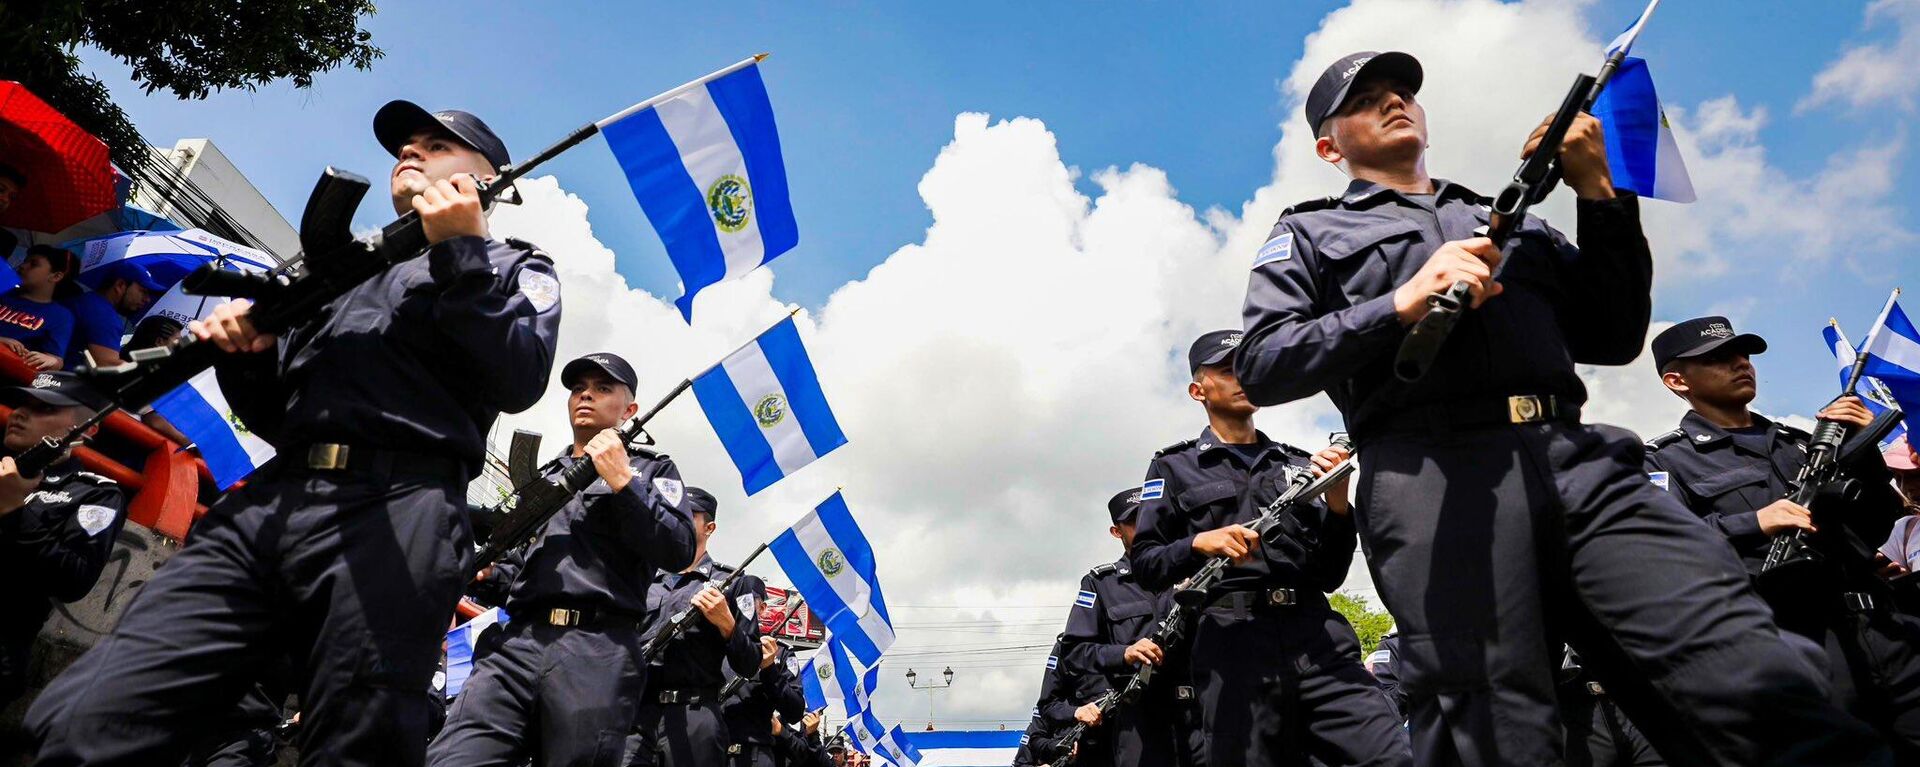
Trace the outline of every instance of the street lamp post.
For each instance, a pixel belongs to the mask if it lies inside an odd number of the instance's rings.
[[[919,674],[911,667],[906,671],[905,676],[911,688],[926,691],[928,695],[928,718],[927,731],[934,731],[933,721],[934,713],[933,691],[952,687],[954,672],[951,667],[947,665],[942,672],[942,681],[938,683],[929,680],[923,685],[919,683]]]

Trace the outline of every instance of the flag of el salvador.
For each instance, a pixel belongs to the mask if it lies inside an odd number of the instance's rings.
[[[657,231],[683,283],[684,294],[674,302],[690,323],[694,296],[709,285],[741,277],[797,245],[798,236],[774,114],[758,65],[749,61],[716,77],[687,86],[644,108],[611,116],[598,124],[644,212]]]

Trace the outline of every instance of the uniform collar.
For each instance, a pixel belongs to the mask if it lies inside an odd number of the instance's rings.
[[[1211,427],[1206,426],[1195,441],[1196,448],[1204,454],[1210,451],[1227,449],[1231,446],[1224,443],[1212,432]],[[1277,445],[1262,432],[1256,429],[1256,445],[1262,448],[1262,456],[1267,451],[1275,449]]]
[[[1353,179],[1340,199],[1343,204],[1349,206],[1357,206],[1370,199],[1377,198],[1388,198],[1407,201],[1410,197],[1391,188],[1367,180]],[[1431,178],[1434,184],[1436,201],[1457,197],[1472,200],[1481,199],[1480,195],[1464,185],[1441,178]]]
[[[1716,448],[1724,444],[1732,444],[1732,433],[1707,420],[1696,411],[1690,410],[1682,419],[1680,429],[1690,443],[1698,449],[1705,448]],[[1752,415],[1755,427],[1766,427],[1770,432],[1774,430],[1775,423],[1756,412]]]
[[[1116,560],[1112,563],[1117,575],[1121,577],[1130,577],[1132,570],[1131,563],[1128,555],[1123,554],[1120,558]]]

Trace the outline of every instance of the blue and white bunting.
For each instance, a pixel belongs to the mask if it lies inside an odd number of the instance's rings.
[[[693,299],[702,289],[722,281],[739,278],[796,246],[798,237],[774,114],[755,58],[746,60],[597,123],[646,215],[661,238],[683,284],[684,294],[674,302],[690,323]]]
[[[813,612],[820,617],[836,643],[843,644],[862,667],[872,668],[896,637],[877,577],[874,551],[850,513],[840,493],[835,493],[771,543],[769,548]]]
[[[746,493],[753,495],[847,442],[825,398],[815,371],[791,315],[693,380],[692,390],[726,450],[741,473]]]

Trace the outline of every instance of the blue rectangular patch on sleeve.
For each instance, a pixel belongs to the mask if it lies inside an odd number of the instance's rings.
[[[1145,501],[1163,498],[1165,479],[1153,479],[1145,482],[1141,487],[1140,500]]]
[[[1047,660],[1047,669],[1052,670],[1056,670],[1058,661],[1057,656],[1052,656],[1050,655]]]
[[[1669,472],[1647,472],[1651,483],[1663,490],[1669,490]]]
[[[1264,244],[1256,256],[1251,268],[1257,268],[1266,264],[1287,260],[1291,258],[1291,247],[1293,243],[1294,236],[1291,231],[1287,231],[1273,237]]]
[[[1078,594],[1074,604],[1078,607],[1087,608],[1094,607],[1097,597],[1094,592],[1082,590]]]

